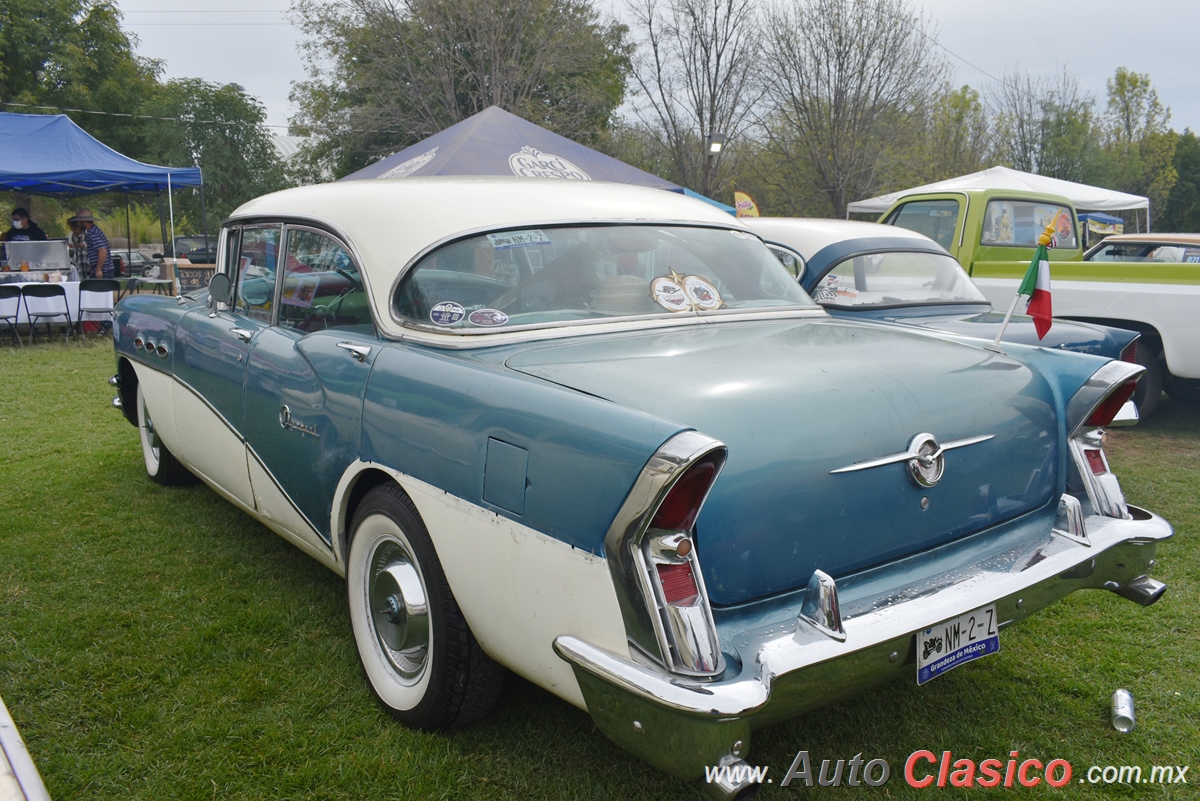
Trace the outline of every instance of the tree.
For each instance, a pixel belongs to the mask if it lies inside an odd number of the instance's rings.
[[[737,152],[723,147],[719,153],[710,155],[707,144],[711,134],[724,135],[726,143],[738,141],[752,122],[750,114],[762,92],[753,83],[758,34],[752,5],[734,0],[666,0],[631,0],[627,7],[644,38],[639,56],[634,61],[633,75],[640,91],[635,113],[659,149],[670,158],[674,180],[708,197],[724,192],[733,170],[731,154]]]
[[[1175,150],[1179,136],[1167,128],[1172,112],[1161,104],[1147,74],[1134,72],[1119,66],[1113,78],[1107,81],[1108,101],[1104,120],[1107,157],[1106,176],[1115,188],[1149,197],[1151,209],[1165,209],[1170,192],[1178,177],[1174,161]]]
[[[981,170],[994,165],[994,127],[977,91],[965,85],[955,90],[945,83],[925,107],[914,109],[907,124],[888,146],[880,172],[880,189],[889,191],[937,181]]]
[[[114,3],[89,0],[4,0],[0,5],[0,103],[23,104],[7,107],[9,111],[41,113],[35,106],[108,112],[104,114],[70,112],[70,116],[84,129],[116,150],[138,158],[141,150],[141,122],[120,115],[136,112],[156,87],[162,64],[134,55],[135,39],[121,28],[121,13]]]
[[[991,87],[990,100],[996,120],[998,157],[1014,169],[1082,183],[1093,177],[1101,143],[1095,112],[1095,98],[1082,91],[1074,75],[1064,68],[1055,78],[1040,77],[1014,72]]]
[[[343,175],[387,153],[417,141],[493,105],[577,140],[595,139],[608,128],[614,111],[623,100],[628,62],[625,26],[603,22],[587,0],[301,0],[292,7],[293,18],[309,39],[305,45],[310,79],[294,86],[292,97],[301,110],[293,119],[293,128],[313,135],[307,158],[329,163],[335,176]]]
[[[1178,179],[1170,191],[1164,214],[1160,214],[1156,222],[1156,227],[1161,230],[1176,232],[1200,232],[1200,139],[1189,129],[1185,129],[1184,133],[1179,135],[1174,155],[1174,166]]]
[[[148,114],[172,119],[156,120],[146,126],[146,157],[156,163],[200,166],[203,172],[208,220],[220,220],[242,203],[256,196],[282,188],[287,185],[282,162],[265,127],[265,111],[261,103],[234,84],[219,86],[198,79],[172,80],[160,87],[144,110]],[[179,206],[193,220],[201,220],[199,197],[188,193],[180,197]]]
[[[889,145],[900,134],[913,110],[927,106],[946,75],[946,63],[935,57],[929,43],[934,37],[926,18],[912,11],[904,0],[790,0],[769,10],[764,31],[764,82],[771,109],[766,128],[773,148],[798,177],[808,172],[813,189],[824,195],[833,214],[843,217],[848,202],[874,194],[879,187],[881,166]]]

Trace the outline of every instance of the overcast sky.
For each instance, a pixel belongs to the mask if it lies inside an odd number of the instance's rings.
[[[1106,81],[1119,66],[1149,74],[1162,102],[1172,109],[1171,126],[1180,131],[1187,127],[1200,133],[1200,51],[1192,42],[1200,19],[1200,4],[1194,0],[1008,0],[986,4],[961,0],[924,0],[918,4],[936,22],[939,43],[958,58],[942,51],[956,72],[955,81],[984,91],[991,80],[1017,69],[1050,77],[1064,66],[1074,73],[1084,90],[1094,94],[1103,110]],[[217,84],[238,83],[266,105],[269,123],[281,134],[294,110],[287,99],[293,82],[306,78],[299,50],[300,34],[286,22],[286,0],[129,0],[120,3],[127,28],[139,38],[138,54],[164,60],[166,78],[198,77]],[[623,8],[621,0],[597,0],[601,8]]]

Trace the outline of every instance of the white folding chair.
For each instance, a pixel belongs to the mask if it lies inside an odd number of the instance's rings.
[[[84,313],[95,315],[107,315],[110,328],[114,317],[114,293],[120,292],[121,288],[120,283],[114,279],[87,279],[80,282],[79,307],[79,313],[77,323],[79,335],[86,339],[83,326],[84,322],[92,322],[84,320]]]

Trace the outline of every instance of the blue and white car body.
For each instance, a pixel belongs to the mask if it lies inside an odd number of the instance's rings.
[[[978,609],[993,609],[1000,627],[1019,620],[1079,588],[1107,588],[1148,606],[1165,587],[1147,576],[1158,543],[1173,533],[1165,520],[1128,504],[1104,457],[1100,428],[1117,416],[1141,368],[1106,358],[1017,345],[996,353],[952,337],[837,319],[809,299],[763,243],[737,220],[703,203],[656,190],[597,183],[529,179],[413,178],[305,186],[250,201],[223,223],[216,276],[207,297],[130,296],[118,303],[115,326],[117,404],[138,428],[149,475],[164,484],[192,475],[347,579],[351,623],[371,688],[388,711],[408,724],[435,730],[463,724],[483,713],[499,689],[499,664],[587,711],[610,738],[677,777],[700,778],[706,766],[735,763],[748,753],[753,730],[891,678],[917,676],[916,633]],[[748,788],[717,783],[709,791],[731,799]]]

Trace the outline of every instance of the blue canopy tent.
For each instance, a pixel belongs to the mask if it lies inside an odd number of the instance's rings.
[[[686,194],[713,204],[733,214],[734,209],[561,136],[499,108],[492,106],[440,132],[341,179],[346,180],[444,175],[482,175],[566,178],[580,180],[597,180],[646,186]]]
[[[173,168],[142,163],[122,155],[88,134],[65,115],[43,115],[0,112],[0,191],[13,191],[31,194],[75,196],[113,191],[130,192],[168,192],[173,242],[173,205],[170,192],[177,187],[200,187],[202,216],[206,217],[201,169],[197,167]],[[207,235],[206,218],[203,226]]]
[[[1093,240],[1098,241],[1109,235],[1123,233],[1124,219],[1113,215],[1092,211],[1094,212],[1079,213],[1078,218],[1084,237],[1085,247],[1089,247],[1093,244]]]

